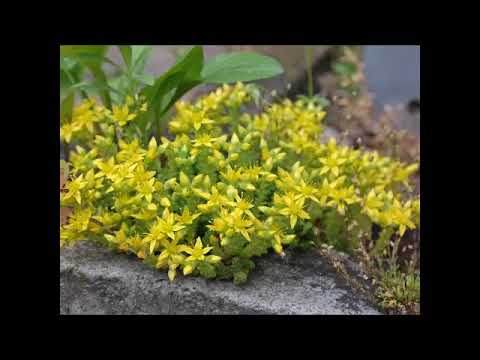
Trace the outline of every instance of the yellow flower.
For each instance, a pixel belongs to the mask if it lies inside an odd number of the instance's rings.
[[[130,143],[127,143],[121,139],[119,141],[119,146],[121,150],[117,154],[117,160],[125,162],[134,163],[142,161],[145,156],[147,152],[146,150],[142,148],[137,138]]]
[[[78,204],[81,204],[82,197],[81,196],[81,189],[83,189],[87,184],[87,180],[86,182],[83,178],[83,174],[80,175],[80,176],[73,180],[68,182],[67,183],[64,187],[65,192],[61,193],[61,196],[62,200],[67,201],[72,198],[74,198]]]
[[[94,176],[97,177],[106,177],[110,179],[113,174],[115,170],[115,161],[114,157],[112,157],[107,161],[106,161],[102,159],[96,159],[94,162],[95,166],[101,170]]]
[[[340,159],[339,154],[336,150],[334,153],[329,156],[325,158],[320,158],[319,161],[324,165],[321,171],[320,170],[320,175],[326,174],[330,171],[336,176],[338,176],[340,172],[340,168],[342,164],[346,162],[347,158],[341,158]]]
[[[318,203],[320,202],[318,198],[317,199],[318,190],[317,188],[313,186],[308,184],[302,179],[299,185],[295,186],[295,190],[298,192],[301,198],[310,199]]]
[[[156,223],[151,227],[150,233],[155,238],[162,237],[160,236],[165,235],[173,239],[175,238],[175,232],[180,231],[186,227],[183,225],[179,225],[175,219],[175,214],[170,212],[168,208],[165,208],[162,215],[162,218],[157,217]]]
[[[251,240],[249,232],[253,232],[254,228],[252,228],[253,222],[249,220],[243,218],[242,212],[236,209],[226,217],[225,220],[228,226],[228,230],[226,232],[227,237],[236,233],[240,233],[244,238],[250,242]]]
[[[148,203],[147,208],[142,210],[141,212],[136,214],[132,214],[132,218],[133,217],[140,220],[146,221],[151,220],[156,217],[157,213],[157,205],[153,203]]]
[[[113,113],[112,117],[121,127],[125,126],[129,121],[133,120],[136,116],[136,114],[130,114],[129,112],[129,108],[127,104],[126,104],[122,107],[118,107],[120,106],[113,105],[112,109]]]
[[[152,200],[152,195],[155,190],[154,183],[155,183],[155,179],[149,179],[151,180],[141,182],[137,184],[136,189],[140,196],[140,197],[144,197],[147,201],[149,204]]]
[[[187,260],[185,261],[201,261],[205,260],[205,255],[214,248],[212,247],[206,247],[204,248],[200,237],[197,237],[197,239],[194,247],[193,248],[189,247],[184,247],[183,251],[189,254],[191,255],[185,259]]]
[[[125,99],[125,104],[129,106],[132,106],[135,102],[133,98],[134,97],[132,97],[129,95],[127,95]]]
[[[148,145],[148,150],[146,154],[146,158],[150,160],[154,160],[159,154],[157,141],[156,141],[155,137],[152,137]]]
[[[188,207],[185,207],[182,213],[182,215],[176,215],[178,221],[183,224],[187,225],[191,225],[195,219],[199,217],[201,215],[200,213],[190,214],[190,211]]]
[[[368,194],[364,201],[364,206],[363,211],[372,217],[378,214],[379,209],[380,209],[384,206],[384,202],[380,200],[380,199],[376,194],[374,189],[372,189]]]
[[[254,214],[249,210],[255,206],[250,203],[250,202],[236,194],[235,196],[235,200],[234,202],[230,202],[227,204],[238,210],[239,213],[241,214],[245,213],[246,214],[251,218],[255,218]]]
[[[305,198],[301,198],[297,199],[293,194],[287,194],[282,197],[283,204],[286,206],[278,212],[285,216],[290,216],[290,225],[292,229],[295,227],[298,218],[305,219],[310,219],[309,214],[303,210]]]
[[[220,206],[226,206],[229,202],[228,198],[224,195],[220,194],[216,186],[211,186],[211,193],[206,193],[198,189],[194,189],[194,191],[198,196],[202,197],[207,200],[208,200],[206,204],[201,204],[197,206],[200,210],[204,211],[208,211],[212,208]]]
[[[188,247],[184,245],[178,245],[178,240],[179,242],[180,238],[177,234],[170,242],[166,239],[162,239],[161,242],[163,249],[157,259],[157,267],[162,267],[169,261],[177,264],[181,264],[184,260],[184,256],[180,253],[185,251]]]
[[[328,196],[332,199],[326,204],[329,206],[337,206],[337,210],[338,210],[340,214],[344,215],[346,206],[358,201],[358,199],[355,193],[354,187],[350,186],[349,188],[333,189]]]
[[[116,232],[115,236],[110,234],[105,234],[104,237],[110,242],[116,245],[119,249],[123,251],[127,251],[129,249],[127,239],[126,233],[125,233],[128,229],[126,223],[122,223],[121,228],[118,232]]]
[[[210,137],[208,134],[204,134],[196,137],[194,141],[193,139],[193,147],[202,147],[212,148],[215,141],[215,138]]]
[[[212,124],[215,122],[205,117],[205,112],[193,112],[190,117],[193,127],[196,131],[200,130],[201,126],[204,125]]]
[[[76,233],[80,233],[87,230],[89,225],[92,214],[92,210],[90,209],[81,209],[83,210],[78,210],[76,211],[70,216],[68,220],[68,224],[65,225],[65,229],[76,232]]]
[[[269,217],[265,222],[266,234],[273,237],[272,243],[274,249],[277,254],[281,254],[283,251],[283,244],[288,244],[292,242],[295,238],[295,234],[286,235],[281,227],[277,224],[275,222],[273,217]]]
[[[155,176],[156,172],[154,171],[146,171],[144,165],[140,162],[135,168],[133,172],[126,176],[131,179],[132,184],[139,184],[137,185],[156,179],[151,179]]]
[[[74,123],[67,123],[63,125],[62,125],[60,129],[60,138],[67,143],[70,143],[72,137],[76,132],[80,130],[78,124]]]

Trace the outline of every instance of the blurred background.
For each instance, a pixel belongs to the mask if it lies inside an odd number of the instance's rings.
[[[405,129],[419,135],[420,131],[419,107],[420,101],[420,47],[412,45],[376,45],[352,46],[312,45],[313,52],[314,88],[316,93],[320,93],[326,97],[330,95],[327,89],[331,86],[331,75],[337,75],[332,70],[332,66],[342,55],[342,48],[356,48],[361,64],[360,68],[363,91],[368,91],[373,103],[372,116],[377,119],[386,108],[395,113],[395,125],[397,129]],[[252,51],[269,55],[274,57],[284,66],[285,74],[277,78],[259,82],[268,89],[276,90],[279,95],[286,95],[292,98],[307,92],[307,86],[305,52],[305,46],[298,45],[204,45],[205,58],[212,57],[221,53],[232,51]],[[158,76],[167,70],[183,52],[188,49],[191,45],[154,46],[147,69],[148,73]],[[191,99],[210,90],[211,86],[202,86],[187,95],[187,99]],[[122,63],[121,57],[116,47],[111,47],[110,56],[115,62]]]

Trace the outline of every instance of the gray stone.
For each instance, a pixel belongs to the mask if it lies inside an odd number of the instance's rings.
[[[88,242],[81,242],[74,247],[60,250],[60,314],[67,314],[381,314],[376,309],[357,293],[346,285],[333,268],[326,263],[318,254],[312,251],[290,253],[283,258],[273,254],[258,258],[256,267],[252,272],[247,283],[238,287],[228,280],[208,280],[198,277],[185,277],[179,274],[173,283],[169,282],[166,273],[150,268],[131,256],[115,253]]]

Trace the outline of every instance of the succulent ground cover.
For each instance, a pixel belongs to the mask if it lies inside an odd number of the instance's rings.
[[[208,277],[231,277],[238,283],[245,281],[254,264],[252,258],[265,254],[270,248],[282,255],[284,246],[310,246],[321,240],[341,249],[353,248],[364,236],[370,236],[374,225],[381,228],[380,236],[373,251],[381,254],[393,235],[403,236],[406,230],[416,228],[419,218],[419,199],[406,197],[409,175],[416,170],[417,164],[406,165],[373,152],[364,152],[336,144],[333,139],[326,144],[319,143],[325,111],[303,100],[295,102],[287,100],[269,107],[256,116],[241,112],[241,106],[254,99],[255,87],[239,83],[234,86],[225,86],[191,104],[180,102],[176,103],[176,114],[170,122],[169,130],[175,136],[172,140],[153,137],[143,144],[135,129],[135,120],[138,114],[148,109],[148,104],[130,97],[123,106],[114,106],[112,112],[91,98],[75,108],[71,122],[62,126],[59,137],[67,143],[78,142],[70,157],[71,170],[60,197],[61,205],[74,208],[67,224],[61,227],[61,245],[71,244],[80,239],[96,240],[106,245],[134,254],[153,266],[168,269],[172,281],[178,269],[185,275],[198,274]]]
[[[100,97],[86,95],[80,104],[62,113],[60,139],[66,145],[68,160],[61,163],[62,170],[60,202],[64,216],[60,229],[60,246],[70,246],[81,240],[94,241],[118,251],[132,254],[148,265],[166,271],[172,282],[177,275],[232,279],[237,285],[247,281],[249,272],[255,267],[255,258],[272,251],[283,257],[285,248],[332,248],[359,256],[373,280],[377,282],[376,297],[385,309],[413,309],[419,300],[420,278],[415,250],[400,259],[404,238],[420,228],[420,199],[408,180],[418,169],[418,163],[406,163],[373,151],[340,145],[333,139],[325,143],[320,143],[328,108],[325,102],[314,96],[302,97],[295,101],[280,99],[270,105],[261,101],[261,89],[251,84],[224,85],[192,103],[171,100],[194,83],[186,75],[187,84],[183,86],[177,72],[172,72],[170,80],[181,88],[168,89],[168,75],[149,88],[113,98],[113,104]],[[213,70],[228,61],[222,58],[211,66],[207,76],[218,82],[227,75]],[[179,61],[187,64],[198,49],[194,49]],[[257,105],[259,112],[255,115],[245,111],[246,106]],[[168,124],[168,135],[163,137],[161,124]],[[174,104],[172,116],[167,108]]]

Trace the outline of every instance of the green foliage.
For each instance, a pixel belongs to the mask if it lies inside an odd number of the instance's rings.
[[[395,266],[394,266],[385,271],[381,278],[382,279],[377,289],[376,294],[379,301],[380,305],[386,309],[401,310],[410,313],[416,312],[414,308],[420,301],[420,273],[414,273],[406,274],[402,272]]]
[[[60,47],[60,72],[61,106],[62,119],[71,115],[74,96],[79,90],[85,99],[88,95],[85,89],[89,90],[90,95],[100,94],[103,103],[108,109],[113,109],[112,105],[120,105],[129,97],[139,96],[148,103],[148,110],[138,116],[137,122],[138,130],[147,135],[157,128],[157,134],[161,134],[166,124],[165,117],[175,102],[191,89],[203,83],[216,83],[257,80],[275,76],[283,72],[281,65],[273,59],[266,56],[249,53],[232,53],[219,55],[204,64],[203,50],[202,46],[194,46],[177,59],[176,63],[166,72],[156,79],[144,72],[145,66],[152,50],[152,46],[119,45],[118,48],[123,58],[124,66],[120,67],[104,56],[110,46],[98,45],[65,45]],[[106,63],[120,68],[120,75],[108,79],[102,67]],[[87,84],[83,83],[83,74],[85,69],[91,72],[95,79],[93,83]]]
[[[175,99],[178,89],[195,80],[201,66],[192,66],[201,58],[198,48],[185,53],[175,67],[139,96],[127,96],[123,104],[113,105],[111,110],[94,99],[85,100],[73,110],[71,119],[63,124],[60,130],[60,139],[74,147],[69,160],[69,178],[60,196],[61,206],[71,207],[73,212],[67,223],[61,226],[61,246],[72,244],[81,239],[97,241],[111,248],[136,255],[146,263],[165,270],[172,282],[179,270],[184,276],[198,275],[208,278],[228,278],[239,284],[244,283],[255,265],[253,259],[272,250],[283,256],[285,247],[310,247],[317,239],[347,250],[357,247],[357,238],[369,233],[373,223],[385,230],[385,234],[400,236],[408,229],[417,228],[419,219],[419,199],[405,199],[400,190],[408,185],[408,176],[417,169],[418,164],[407,165],[373,152],[364,152],[339,145],[332,139],[326,144],[320,143],[325,112],[316,102],[304,98],[294,102],[287,100],[269,106],[256,115],[243,113],[243,106],[254,101],[255,85],[238,83],[233,86],[225,85],[192,103],[176,101],[174,115],[169,124],[170,138],[145,136],[141,122],[157,100],[162,105],[154,111],[161,111],[166,103]],[[171,95],[167,101],[159,96],[166,88]],[[132,63],[134,57],[125,52],[126,62]]]
[[[205,65],[202,72],[202,78],[205,83],[228,83],[242,81],[242,82],[273,77],[283,73],[283,68],[277,61],[267,56],[246,52],[221,54],[209,60]]]

